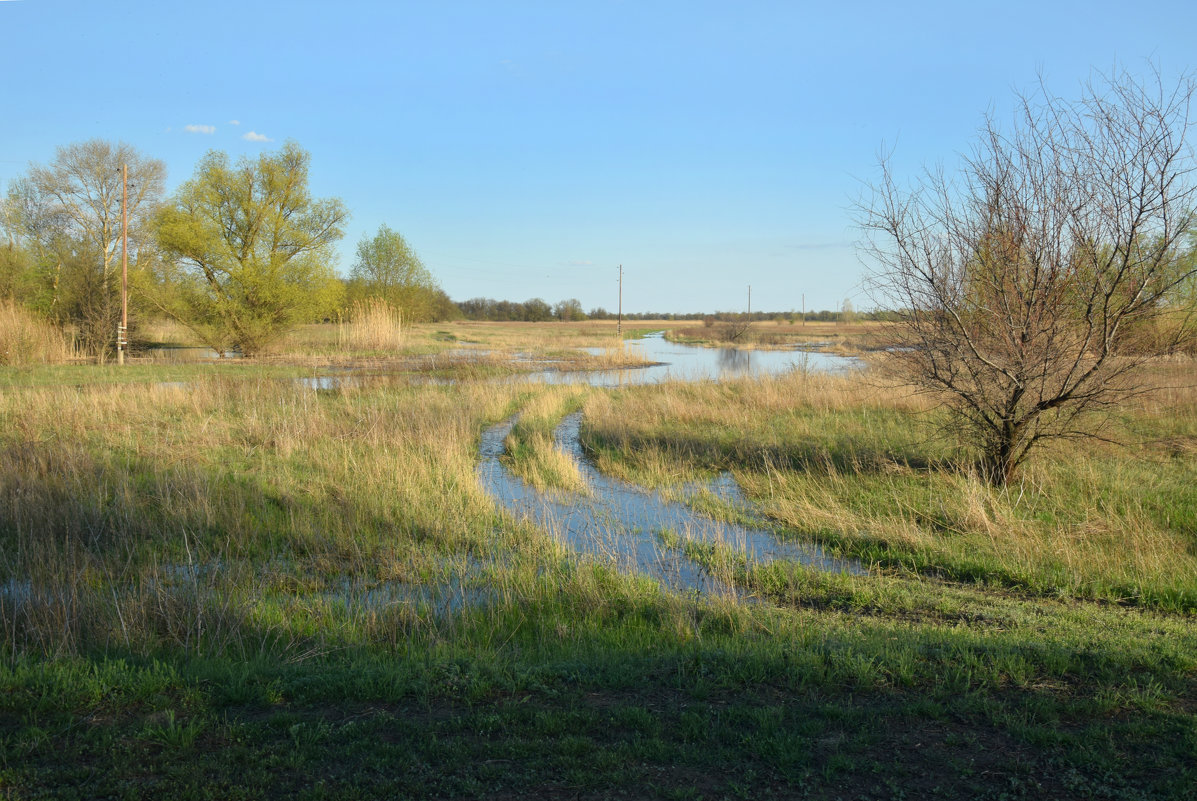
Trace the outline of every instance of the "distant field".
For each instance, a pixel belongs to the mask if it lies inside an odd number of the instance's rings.
[[[717,321],[706,324],[695,324],[691,322],[670,329],[668,336],[678,341],[753,348],[786,348],[801,347],[841,353],[857,353],[884,348],[888,345],[885,323],[869,322],[840,323],[826,322],[789,323],[783,320],[771,321],[755,321],[746,327],[742,323]]]

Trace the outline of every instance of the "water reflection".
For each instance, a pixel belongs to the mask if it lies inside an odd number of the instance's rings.
[[[751,369],[751,351],[728,348],[722,348],[717,350],[717,364],[721,374],[731,373],[738,374],[748,373]]]
[[[624,343],[625,348],[650,364],[642,367],[577,372],[545,371],[531,373],[511,380],[536,380],[554,384],[586,384],[611,387],[658,383],[671,380],[722,380],[752,375],[778,375],[794,370],[829,372],[842,372],[861,368],[864,362],[855,358],[819,352],[791,350],[749,350],[737,348],[710,348],[668,341],[661,330]]]

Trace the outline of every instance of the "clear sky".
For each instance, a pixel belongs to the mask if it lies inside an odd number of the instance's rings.
[[[1091,70],[1146,69],[1150,59],[1172,77],[1195,66],[1197,6],[1195,2],[796,2],[666,0],[340,2],[0,0],[0,190],[34,162],[50,162],[56,146],[94,138],[126,141],[168,165],[170,188],[187,179],[207,149],[250,155],[292,139],[311,152],[313,191],[342,198],[352,213],[339,268],[348,271],[356,241],[385,223],[404,234],[452,298],[579,299],[585,308],[616,306],[617,266],[623,263],[625,311],[742,311],[751,283],[754,309],[824,308],[838,308],[846,297],[865,309],[851,204],[876,169],[880,148],[892,146],[899,175],[967,152],[986,111],[1008,117],[1016,90],[1032,89],[1040,73],[1057,94],[1073,97]]]

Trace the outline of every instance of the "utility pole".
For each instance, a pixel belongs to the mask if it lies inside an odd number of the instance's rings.
[[[125,361],[125,352],[127,348],[128,298],[127,261],[128,241],[127,197],[128,183],[128,163],[122,165],[122,280],[121,284],[122,302],[121,322],[118,328],[117,345],[118,364],[123,365]]]
[[[802,326],[804,327],[806,322],[805,315],[805,296],[802,292]]]
[[[622,277],[623,273],[622,268],[622,263],[619,266],[619,281],[618,308],[617,335],[622,341]]]
[[[751,322],[751,285],[748,285],[748,293],[747,312]]]

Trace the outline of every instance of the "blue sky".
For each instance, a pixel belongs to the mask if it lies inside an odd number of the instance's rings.
[[[1032,88],[1041,72],[1055,93],[1073,97],[1092,69],[1108,71],[1115,63],[1140,72],[1153,60],[1170,77],[1192,68],[1197,3],[1103,2],[903,3],[689,2],[454,2],[131,2],[0,0],[0,190],[35,162],[49,162],[56,146],[97,137],[126,141],[167,163],[171,188],[188,178],[207,149],[252,155],[292,138],[311,152],[313,191],[342,198],[354,216],[342,247],[340,270],[348,271],[355,242],[384,223],[404,234],[452,298],[580,299],[584,307],[616,307],[617,267],[623,263],[625,311],[742,310],[751,283],[755,309],[836,308],[847,298],[865,308],[851,204],[876,169],[880,148],[892,147],[899,176],[968,151],[985,111],[1008,117],[1016,90]]]

